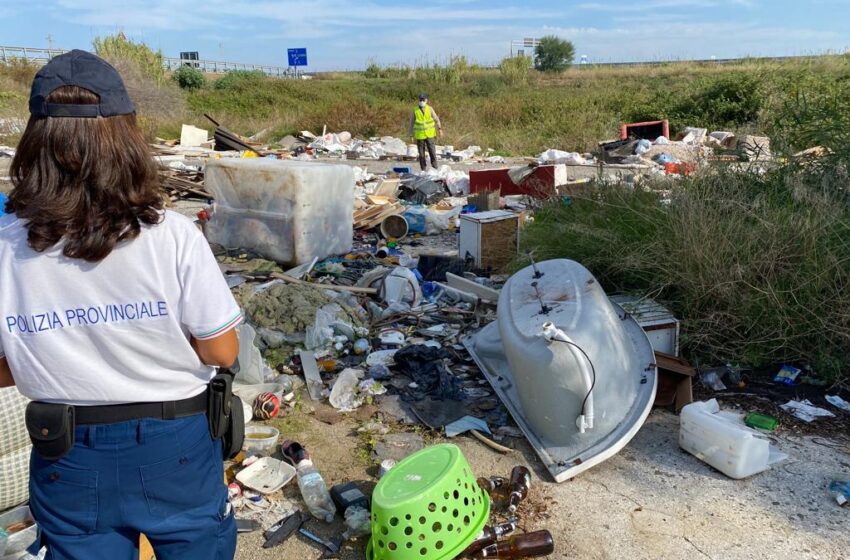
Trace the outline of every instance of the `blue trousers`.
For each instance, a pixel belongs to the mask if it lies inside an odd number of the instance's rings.
[[[205,414],[165,421],[148,419],[105,425],[80,426],[76,428],[76,441],[73,451],[58,461],[46,461],[34,451],[31,459],[30,506],[48,550],[47,560],[134,560],[138,558],[139,534],[144,533],[152,544],[157,560],[233,560],[236,546],[236,527],[224,484],[221,444],[210,437]]]

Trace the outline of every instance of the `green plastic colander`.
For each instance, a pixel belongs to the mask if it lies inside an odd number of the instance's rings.
[[[463,552],[480,533],[489,520],[490,500],[486,492],[480,488],[465,458],[457,446],[450,444],[441,444],[424,449],[402,460],[383,477],[375,488],[372,498],[372,536],[367,547],[367,560],[441,560],[454,558]]]

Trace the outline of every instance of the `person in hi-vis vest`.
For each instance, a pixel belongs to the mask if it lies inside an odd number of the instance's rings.
[[[437,162],[435,144],[435,139],[439,133],[440,138],[443,133],[440,119],[434,110],[428,103],[427,95],[424,93],[420,95],[418,106],[414,110],[410,120],[409,131],[410,136],[414,138],[418,148],[419,161],[422,171],[426,170],[427,166],[426,155],[426,148],[430,158],[432,168],[437,168]]]

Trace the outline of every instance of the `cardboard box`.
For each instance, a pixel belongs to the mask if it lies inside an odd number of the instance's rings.
[[[684,359],[661,352],[655,352],[658,369],[658,386],[654,406],[661,407],[674,406],[675,411],[679,412],[684,406],[693,402],[692,381],[696,374],[696,370]]]
[[[473,260],[476,267],[485,270],[500,270],[510,263],[518,254],[519,240],[520,216],[510,211],[497,210],[488,212],[460,215],[459,257],[465,260],[468,256]]]

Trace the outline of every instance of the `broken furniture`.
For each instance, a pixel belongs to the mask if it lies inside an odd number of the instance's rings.
[[[633,438],[648,416],[656,394],[657,372],[652,347],[647,336],[633,317],[611,302],[591,273],[576,261],[552,260],[528,267],[511,277],[501,291],[497,320],[463,342],[556,481],[567,480],[615,455]]]
[[[471,259],[477,268],[488,270],[500,270],[512,261],[518,253],[519,241],[520,215],[510,211],[494,210],[492,211],[461,215],[458,254],[464,261]]]
[[[528,170],[517,183],[511,177],[512,168],[470,170],[469,175],[470,193],[474,194],[484,192],[500,191],[501,196],[518,195],[526,195],[541,199],[556,196],[558,187],[568,184],[567,168],[565,164],[557,164],[553,165],[539,165]]]
[[[621,125],[620,132],[620,140],[626,140],[631,138],[640,139],[645,139],[650,141],[654,141],[662,136],[669,139],[670,135],[669,128],[669,120],[665,120],[651,121],[635,123],[625,123]]]

